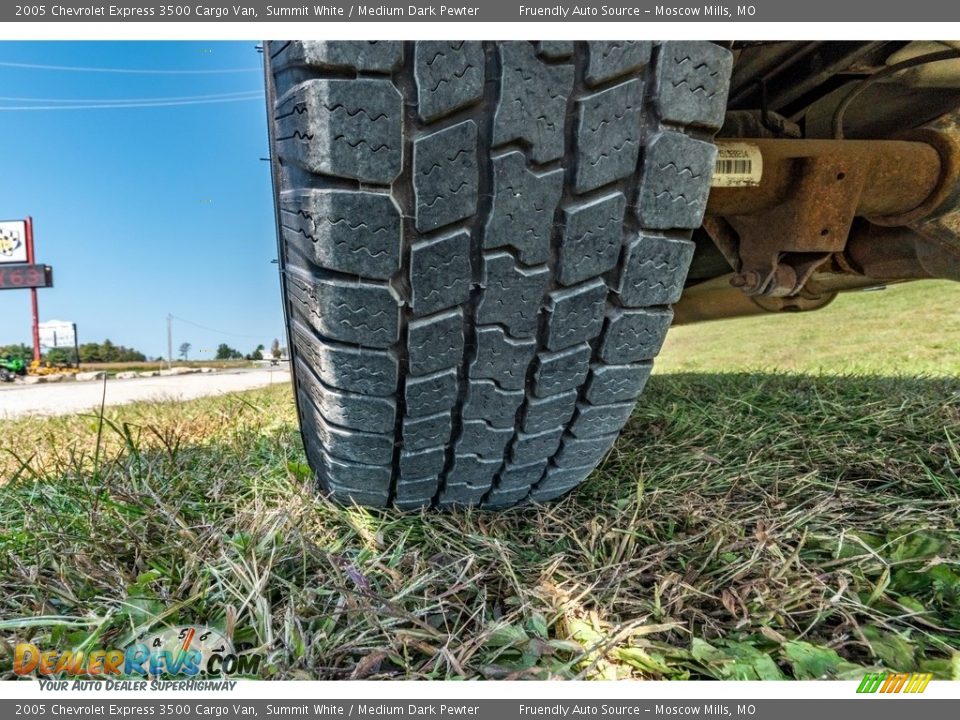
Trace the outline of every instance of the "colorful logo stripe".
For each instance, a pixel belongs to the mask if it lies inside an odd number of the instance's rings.
[[[887,694],[894,693],[907,693],[914,694],[923,693],[932,678],[932,674],[928,673],[869,673],[864,676],[856,692],[859,693],[870,694],[879,692]]]

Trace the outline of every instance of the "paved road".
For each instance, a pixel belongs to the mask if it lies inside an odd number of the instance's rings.
[[[289,371],[282,368],[228,371],[214,373],[119,380],[107,379],[106,401],[109,406],[145,400],[183,400],[250,389],[278,383],[290,383]],[[0,419],[27,415],[52,415],[84,412],[100,406],[103,389],[103,381],[65,382],[51,384],[23,385],[19,384],[0,384]]]

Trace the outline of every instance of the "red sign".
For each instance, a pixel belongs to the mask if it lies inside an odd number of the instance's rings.
[[[44,287],[53,287],[53,280],[52,269],[49,265],[35,264],[19,264],[17,265],[0,265],[0,290],[7,289],[20,289]]]

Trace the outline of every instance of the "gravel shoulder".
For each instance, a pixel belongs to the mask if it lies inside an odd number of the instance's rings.
[[[246,390],[290,381],[289,372],[284,368],[273,368],[120,380],[109,378],[106,382],[106,405],[113,406],[139,401],[166,400],[182,401],[200,397]],[[100,405],[104,389],[103,381],[89,381],[30,385],[14,384],[0,386],[0,418],[8,419],[28,415],[60,415],[87,411]]]

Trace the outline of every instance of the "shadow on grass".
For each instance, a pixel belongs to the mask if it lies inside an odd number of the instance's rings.
[[[698,677],[761,679],[859,676],[865,668],[930,671],[943,678],[958,674],[960,630],[960,379],[936,379],[691,374],[654,376],[621,439],[585,485],[559,502],[498,513],[409,514],[338,507],[315,495],[300,447],[289,389],[273,388],[225,398],[111,409],[97,472],[92,471],[97,422],[89,416],[20,422],[9,437],[7,477],[17,475],[0,493],[0,632],[10,648],[23,639],[53,647],[73,647],[96,633],[94,645],[121,646],[142,629],[166,623],[205,623],[221,627],[268,656],[265,676],[287,678],[399,677],[403,678]]]

